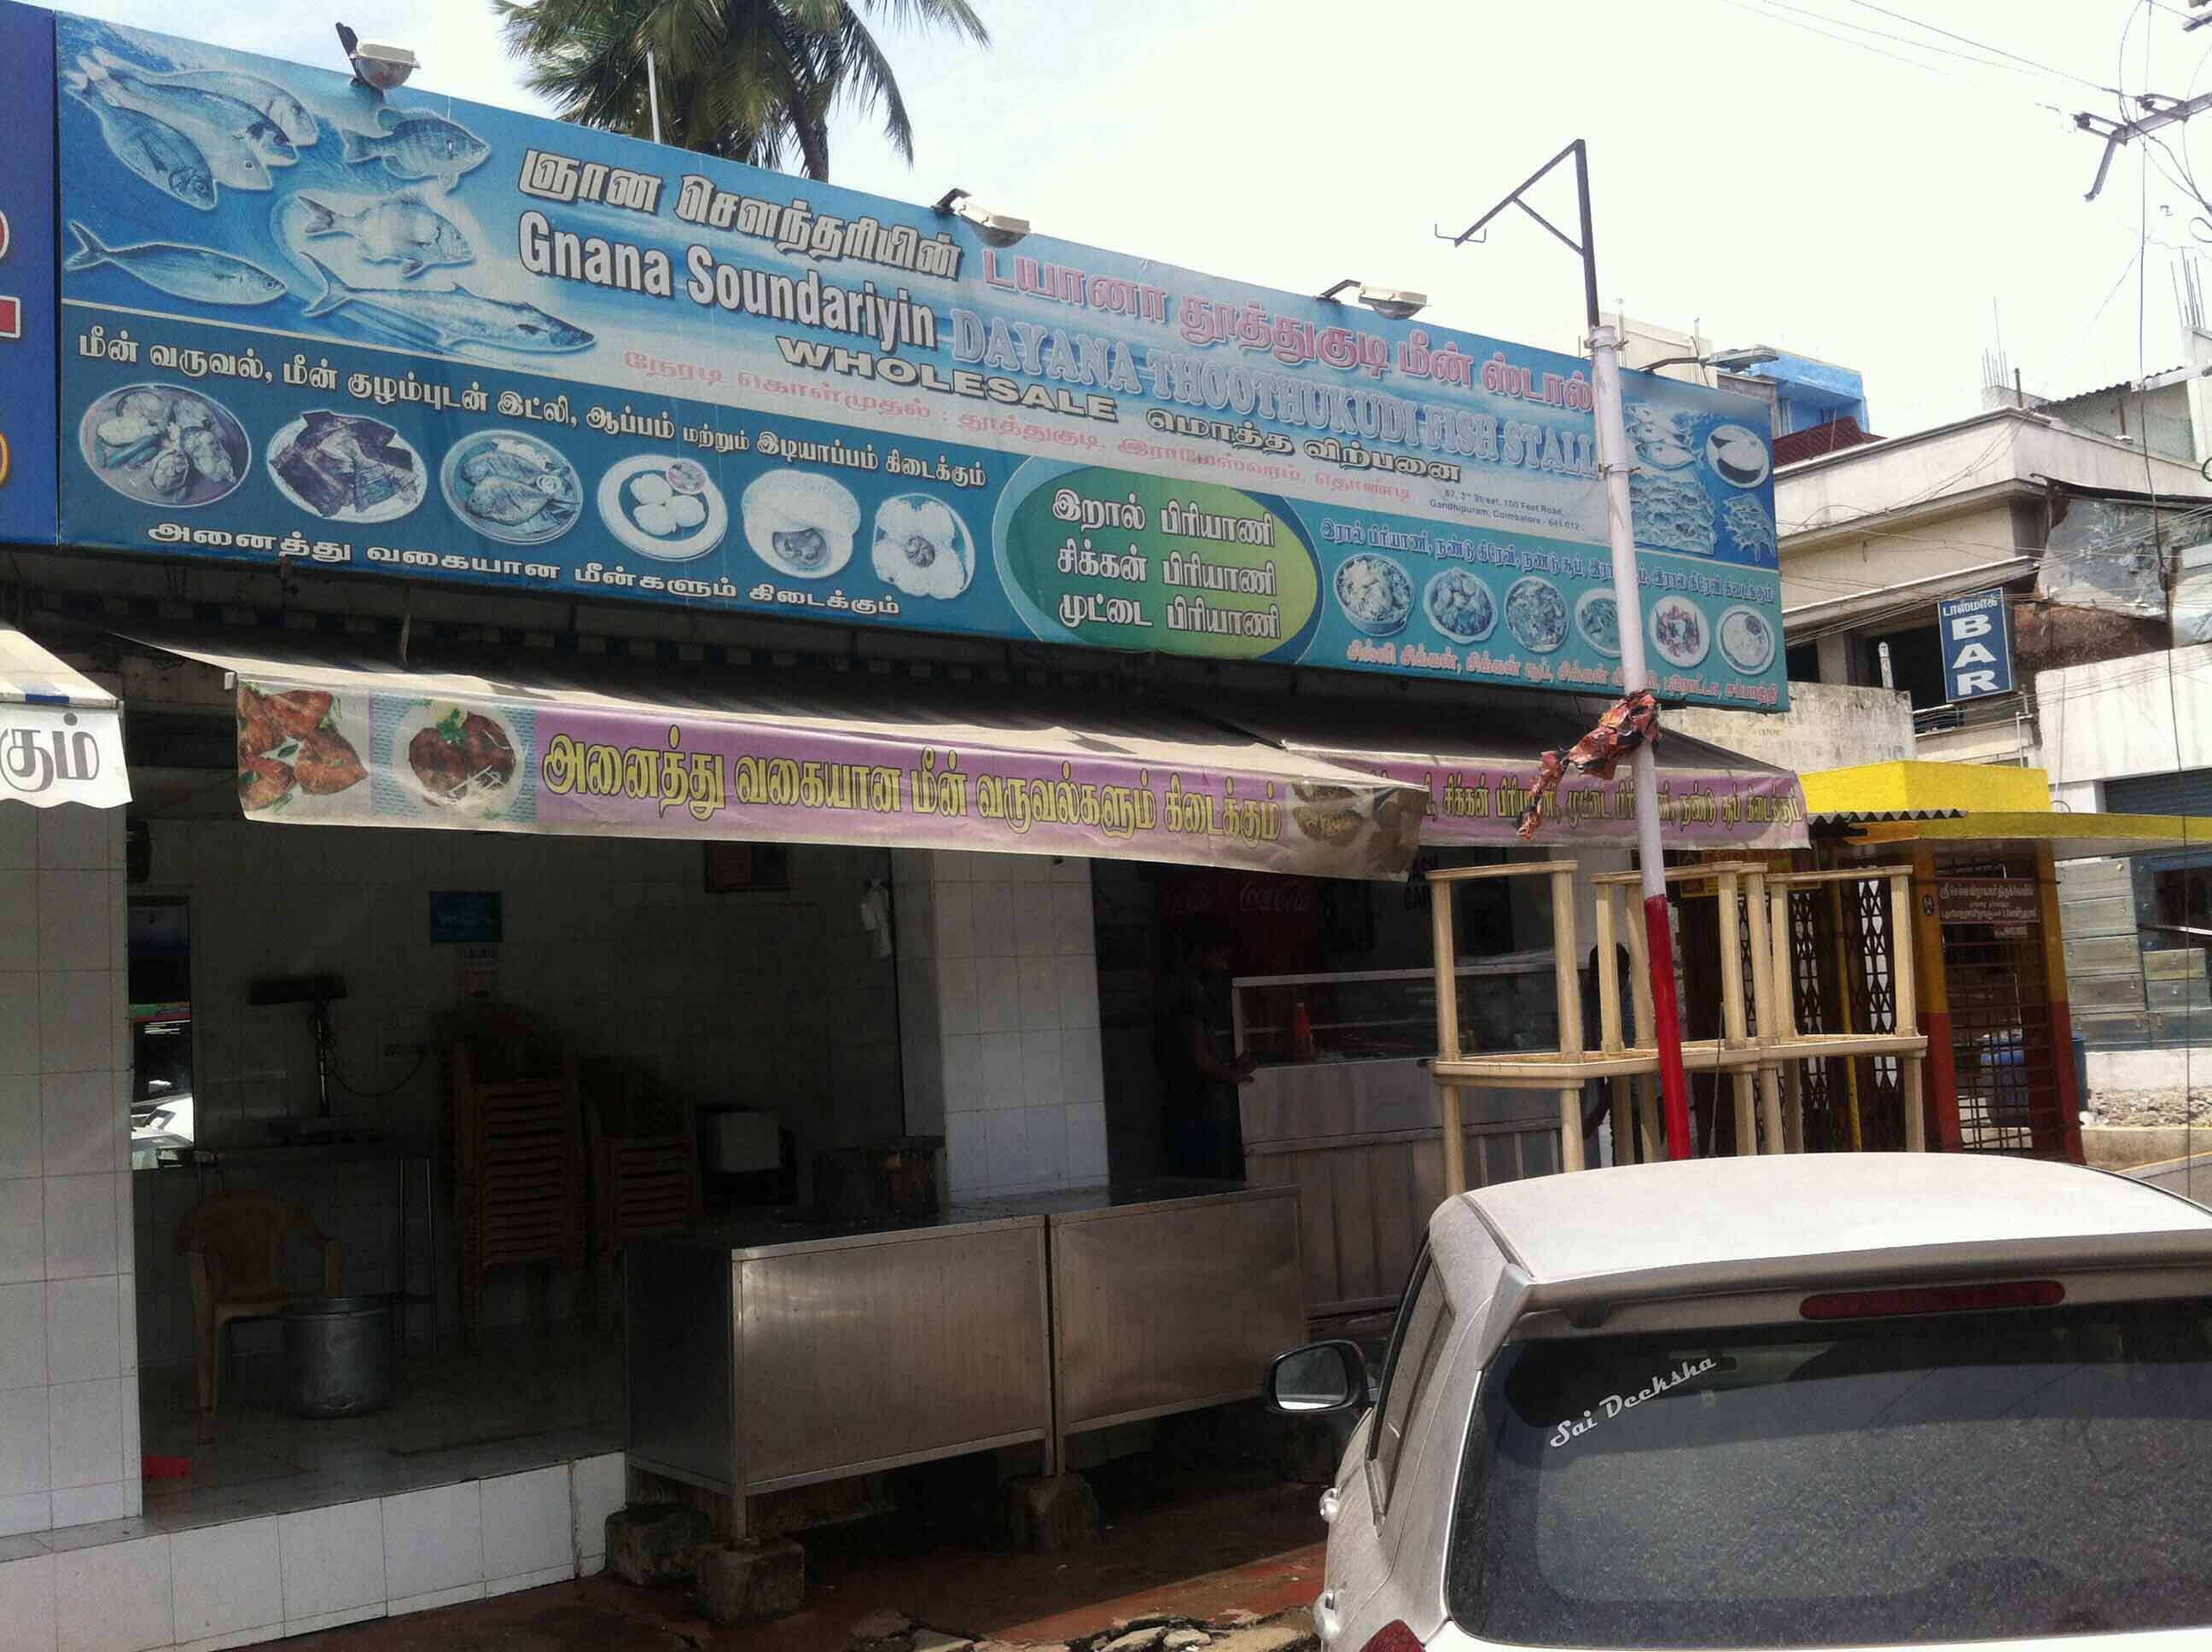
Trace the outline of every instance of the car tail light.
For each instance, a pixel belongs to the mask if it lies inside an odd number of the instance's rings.
[[[2063,1301],[2064,1291],[2059,1281],[2028,1280],[1973,1285],[1932,1286],[1821,1294],[1804,1298],[1800,1313],[1805,1320],[1826,1321],[2054,1306]]]
[[[1382,1626],[1365,1644],[1361,1652],[1424,1652],[1419,1641],[1403,1620],[1395,1620]]]

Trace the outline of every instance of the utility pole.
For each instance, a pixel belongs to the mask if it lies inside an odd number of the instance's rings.
[[[2184,122],[2212,106],[2212,93],[2179,101],[2157,94],[2144,93],[2134,100],[2145,112],[2132,120],[2122,122],[2087,112],[2077,112],[2074,118],[2076,127],[2106,139],[2094,179],[2084,200],[2094,201],[2103,188],[2114,155],[2122,146],[2166,126]],[[2212,21],[2212,15],[2195,20],[2185,27],[2192,28]]]
[[[1629,452],[1625,427],[1618,331],[1601,319],[1585,143],[1577,138],[1458,236],[1442,236],[1459,246],[1474,239],[1509,206],[1516,206],[1575,252],[1582,261],[1591,360],[1599,471],[1606,492],[1625,693],[1655,687],[1645,658],[1645,626],[1632,515]],[[1665,879],[1654,744],[1649,738],[1636,747],[1632,758],[1638,855],[1668,1157],[1675,1160],[1691,1157],[1692,1139],[1671,926]],[[1559,230],[1523,198],[1528,191],[1571,156],[1579,203],[1579,242]],[[1599,959],[1597,968],[1613,969],[1613,959]]]

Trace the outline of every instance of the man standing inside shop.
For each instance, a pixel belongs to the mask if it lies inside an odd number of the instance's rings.
[[[1170,1175],[1241,1181],[1243,1172],[1237,1088],[1251,1079],[1254,1061],[1234,1052],[1230,1008],[1230,979],[1235,942],[1234,932],[1219,919],[1198,919],[1183,936],[1177,967],[1164,984],[1159,1049],[1163,1088],[1163,1168]]]

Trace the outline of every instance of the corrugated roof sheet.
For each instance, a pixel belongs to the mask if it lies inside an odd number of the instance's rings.
[[[1855,416],[1847,416],[1778,437],[1773,443],[1773,460],[1778,467],[1882,440],[1861,428]]]

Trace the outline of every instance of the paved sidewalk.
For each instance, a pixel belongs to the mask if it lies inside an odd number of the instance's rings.
[[[809,1594],[805,1609],[775,1624],[744,1630],[714,1630],[681,1592],[637,1591],[605,1576],[285,1642],[298,1652],[842,1652],[861,1619],[887,1609],[949,1633],[1016,1642],[1066,1642],[1149,1613],[1209,1619],[1238,1610],[1264,1618],[1310,1604],[1321,1588],[1319,1489],[1255,1473],[1163,1469],[1156,1463],[1097,1472],[1107,1524],[1097,1542],[1072,1554],[1039,1555],[1009,1552],[983,1530],[979,1509],[953,1509],[934,1523],[908,1516],[808,1534]]]

